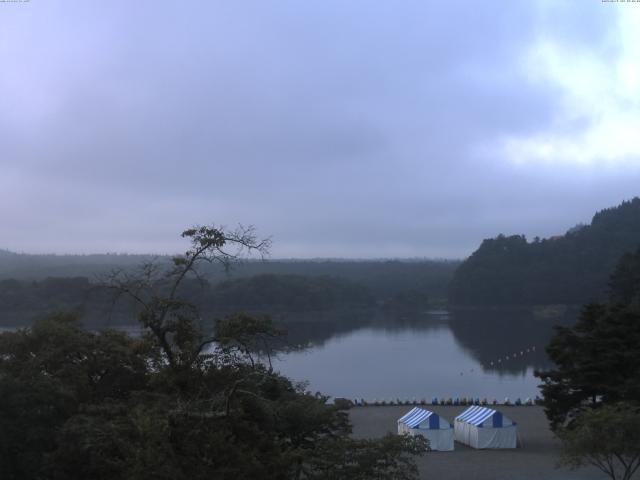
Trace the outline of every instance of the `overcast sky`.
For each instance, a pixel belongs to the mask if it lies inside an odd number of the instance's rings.
[[[640,3],[604,3],[600,0],[498,1],[261,0],[249,1],[33,0],[23,3],[0,3],[0,247],[23,252],[176,252],[184,249],[178,233],[192,224],[254,224],[260,233],[274,237],[273,257],[466,257],[485,239],[501,233],[543,237],[562,233],[579,222],[589,222],[594,212],[640,194]]]

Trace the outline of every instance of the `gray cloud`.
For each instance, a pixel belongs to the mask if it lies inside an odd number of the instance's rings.
[[[550,10],[547,2],[505,2],[480,6],[474,2],[188,2],[112,2],[36,2],[0,5],[0,89],[0,132],[3,203],[0,210],[4,226],[0,246],[23,251],[174,251],[181,248],[176,234],[187,225],[214,221],[225,224],[252,223],[275,238],[274,256],[421,256],[458,257],[468,255],[483,238],[502,232],[544,236],[561,232],[600,209],[635,195],[640,171],[634,164],[574,165],[558,160],[550,164],[514,164],[493,150],[503,137],[526,138],[548,131],[563,103],[563,91],[553,84],[532,81],[524,65],[527,53],[542,38],[561,38],[566,48],[592,51],[595,56],[609,54],[619,12],[607,6],[568,1]],[[584,127],[578,118],[573,124],[553,125],[562,135],[579,136]]]

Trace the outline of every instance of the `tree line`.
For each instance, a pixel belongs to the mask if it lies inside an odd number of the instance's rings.
[[[640,244],[640,198],[635,198],[616,207],[603,210],[595,214],[590,225],[578,225],[560,236],[529,241],[522,235],[504,236],[484,240],[478,249],[457,268],[449,287],[449,303],[456,305],[529,305],[562,304],[580,305],[605,299],[609,275],[622,255],[634,251]]]
[[[329,277],[347,280],[367,288],[376,299],[386,299],[400,293],[412,290],[423,292],[433,299],[446,299],[448,283],[460,261],[454,260],[407,259],[403,260],[385,259],[362,260],[348,259],[244,259],[233,266],[233,271],[227,272],[220,264],[202,265],[201,271],[211,284],[262,275],[289,275],[309,277]],[[85,277],[91,280],[107,275],[114,270],[134,270],[139,264],[151,262],[166,265],[171,265],[171,256],[130,255],[122,254],[78,255],[41,255],[19,254],[0,249],[0,279],[15,279],[19,281],[41,281],[47,278],[64,278]]]
[[[225,281],[212,285],[207,280],[187,279],[180,284],[180,292],[182,296],[198,306],[202,311],[213,316],[240,310],[266,313],[293,312],[347,308],[371,307],[374,303],[373,295],[366,287],[344,279],[332,277],[311,277],[299,275],[279,275],[266,274]],[[105,326],[109,320],[117,319],[116,324],[126,318],[131,325],[129,313],[130,306],[127,302],[114,303],[109,291],[104,285],[84,277],[69,278],[48,278],[38,281],[21,281],[14,279],[0,280],[0,326],[18,326],[32,323],[33,319],[52,311],[64,310],[78,312],[90,327]]]
[[[213,283],[206,279],[188,278],[180,284],[180,294],[211,316],[237,311],[249,311],[259,313],[303,312],[363,308],[372,308],[380,305],[395,309],[413,309],[427,306],[432,297],[418,287],[407,286],[405,291],[395,289],[397,293],[387,292],[386,296],[376,296],[372,289],[354,280],[336,276],[285,274],[260,274],[247,277],[234,277]],[[126,303],[114,303],[109,291],[97,280],[90,281],[87,277],[58,277],[39,280],[0,279],[0,326],[11,327],[30,324],[37,318],[49,312],[62,310],[76,312],[85,322],[86,326],[94,328],[108,325],[131,324],[131,318],[128,314],[130,306]],[[129,270],[119,269],[123,273]]]

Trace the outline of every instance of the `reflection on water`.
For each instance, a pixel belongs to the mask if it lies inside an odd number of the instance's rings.
[[[512,311],[471,310],[450,312],[421,312],[394,314],[380,312],[342,313],[331,312],[303,318],[297,317],[295,322],[282,315],[278,320],[290,333],[291,342],[309,342],[312,346],[307,351],[281,354],[274,367],[295,380],[308,379],[311,390],[339,397],[374,399],[402,399],[467,396],[494,399],[535,397],[538,393],[539,380],[533,376],[534,370],[550,367],[544,349],[550,338],[554,322],[537,319],[528,311]]]
[[[494,399],[536,397],[539,381],[533,375],[534,370],[550,368],[544,347],[548,344],[554,323],[569,324],[575,320],[575,312],[568,312],[564,318],[551,321],[537,318],[528,310],[475,309],[435,312],[390,312],[381,310],[333,311],[272,315],[273,319],[288,331],[288,343],[294,345],[307,344],[311,347],[303,352],[280,353],[274,367],[294,380],[309,380],[311,390],[338,397],[374,399],[430,399],[434,397],[476,397]],[[116,326],[133,334],[139,333],[139,327],[115,321],[110,316],[103,326]]]

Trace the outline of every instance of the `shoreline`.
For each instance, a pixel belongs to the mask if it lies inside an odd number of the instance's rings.
[[[495,405],[499,410],[518,425],[518,436],[522,446],[516,449],[494,450],[477,450],[456,442],[454,452],[430,452],[416,459],[421,479],[490,480],[536,480],[540,479],[561,480],[593,480],[605,478],[602,472],[594,468],[584,468],[577,470],[571,470],[566,467],[556,468],[560,455],[560,444],[551,431],[541,406],[521,406]],[[355,407],[348,410],[349,418],[353,426],[353,437],[358,439],[377,438],[389,433],[397,434],[397,419],[413,407],[412,405],[392,406],[377,406]],[[468,406],[424,405],[426,409],[433,411],[451,423]]]
[[[542,399],[539,395],[533,398],[529,397],[516,397],[513,401],[509,398],[505,396],[505,401],[499,401],[493,397],[490,402],[488,398],[470,397],[453,400],[451,397],[438,399],[434,398],[438,403],[424,399],[419,400],[383,399],[375,399],[371,401],[364,399],[352,399],[340,397],[332,397],[334,402],[350,402],[350,408],[381,407],[412,407],[417,406],[429,409],[432,407],[457,407],[464,408],[476,405],[487,407],[525,407],[540,406]]]

